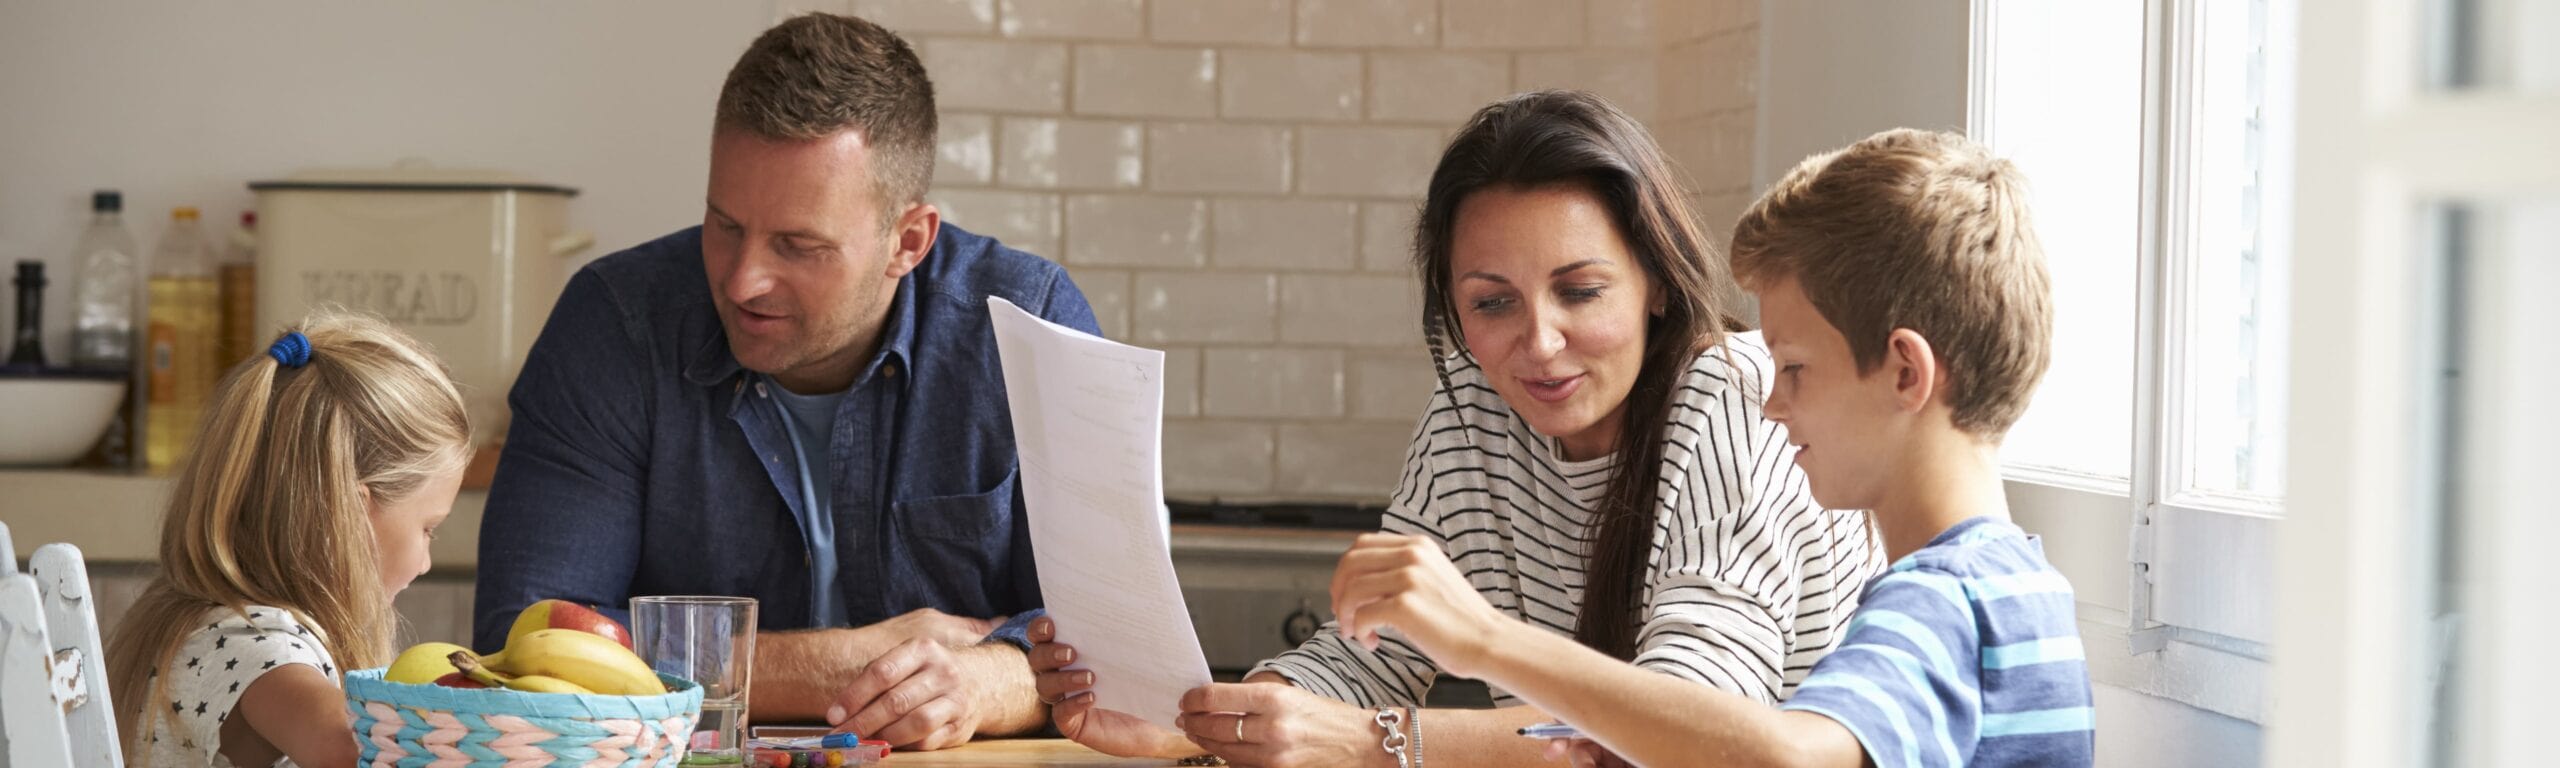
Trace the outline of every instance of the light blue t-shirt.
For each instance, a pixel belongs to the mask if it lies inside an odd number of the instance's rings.
[[[803,497],[801,526],[807,538],[815,627],[842,627],[846,621],[843,603],[836,581],[837,564],[833,518],[833,478],[831,452],[836,412],[847,391],[816,394],[797,394],[766,377],[768,385],[790,434],[799,469]]]
[[[2088,766],[2094,761],[2094,711],[2084,652],[2076,628],[2074,597],[2068,582],[2043,557],[2039,543],[2006,521],[1976,516],[1950,528],[1870,582],[1838,648],[1818,662],[1783,709],[1810,711],[1830,717],[1852,731],[1875,766]]]

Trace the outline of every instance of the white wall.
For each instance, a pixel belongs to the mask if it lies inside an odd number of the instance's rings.
[[[1767,0],[1763,5],[1764,54],[1757,187],[1765,188],[1807,155],[1840,147],[1879,131],[1899,127],[1963,131],[1966,124],[1968,4],[1965,0],[1898,0],[1890,2],[1794,2]]]
[[[423,3],[348,3],[325,0],[141,2],[137,0],[12,0],[0,6],[0,259],[42,258],[55,285],[47,294],[46,347],[58,363],[67,359],[74,243],[85,224],[90,189],[109,186],[125,191],[127,226],[148,250],[164,227],[172,205],[195,205],[226,230],[255,199],[243,184],[317,166],[378,166],[417,157],[445,166],[500,169],[582,190],[571,204],[571,225],[598,233],[590,258],[699,221],[713,101],[730,62],[775,14],[769,3],[590,0],[526,3],[493,0]]]
[[[1835,148],[1894,126],[1963,131],[1967,117],[1969,10],[1968,0],[1844,3],[1807,3],[1772,0],[1763,4],[1761,130],[1756,177],[1763,188],[1808,154]],[[2044,547],[2059,569],[2071,576],[2082,601],[2081,629],[2089,649],[2098,716],[2099,766],[2245,766],[2259,763],[2262,730],[2256,723],[2189,704],[2198,700],[2231,711],[2256,713],[2258,701],[2229,701],[2219,692],[2258,690],[2257,684],[2206,685],[2195,678],[2232,674],[2263,675],[2264,664],[2231,664],[2223,657],[2177,645],[2170,654],[2129,656],[2122,636],[2127,520],[2081,518],[2036,506],[2057,494],[2012,492],[2013,512],[2021,525],[2046,537]]]

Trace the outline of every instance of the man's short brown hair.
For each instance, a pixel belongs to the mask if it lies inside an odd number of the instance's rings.
[[[2052,316],[2049,280],[2040,244],[2031,224],[2025,179],[2015,166],[1958,134],[1897,129],[1801,162],[1751,207],[1735,225],[1730,251],[1735,273],[1748,286],[1794,278],[1817,310],[1844,335],[1862,376],[1881,364],[1892,331],[1908,327],[1928,339],[1948,374],[1954,426],[1997,441],[2018,420],[2049,363]]]
[[[902,38],[873,22],[849,16],[812,13],[790,19],[760,34],[729,72],[719,95],[715,126],[722,130],[741,130],[774,141],[803,141],[828,136],[847,129],[857,130],[870,148],[877,190],[891,215],[922,199],[932,176],[936,147],[937,118],[932,85],[919,58]]]

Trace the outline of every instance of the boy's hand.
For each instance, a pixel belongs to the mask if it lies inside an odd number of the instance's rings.
[[[1548,741],[1543,755],[1548,761],[1567,760],[1573,768],[1625,768],[1630,765],[1621,758],[1594,742],[1582,739],[1554,739]]]

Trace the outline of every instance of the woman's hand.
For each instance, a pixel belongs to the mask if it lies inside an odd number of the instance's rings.
[[[1366,766],[1393,768],[1395,761],[1380,745],[1385,733],[1375,724],[1375,712],[1305,691],[1284,683],[1251,682],[1232,684],[1212,684],[1192,689],[1182,697],[1178,723],[1194,743],[1237,766],[1276,768]]]
[[[1340,561],[1330,588],[1339,628],[1344,636],[1374,651],[1380,628],[1392,627],[1452,676],[1479,677],[1494,634],[1513,623],[1485,600],[1432,541],[1416,537],[1384,533],[1361,535]]]
[[[1035,689],[1042,702],[1051,705],[1051,719],[1061,735],[1094,750],[1118,756],[1179,758],[1196,754],[1201,750],[1182,734],[1115,710],[1096,709],[1093,694],[1094,672],[1067,668],[1077,659],[1074,647],[1055,641],[1055,626],[1052,618],[1035,619],[1026,629],[1028,638],[1035,644],[1027,653],[1035,676]]]

